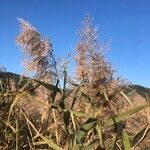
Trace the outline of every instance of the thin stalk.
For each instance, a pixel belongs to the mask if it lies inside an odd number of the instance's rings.
[[[73,127],[76,133],[76,130],[77,132],[75,121],[74,116],[72,112],[70,112],[73,125]]]
[[[57,144],[59,144],[59,137],[57,127],[57,120],[55,112],[54,108],[53,110],[52,108],[54,120],[55,131],[56,139]]]
[[[18,119],[16,119],[16,150],[18,150],[19,141],[18,130]]]

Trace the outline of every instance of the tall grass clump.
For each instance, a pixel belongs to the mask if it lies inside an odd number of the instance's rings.
[[[79,39],[76,45],[76,57],[75,55],[76,68],[73,68],[76,72],[75,78],[71,78],[70,86],[67,86],[69,76],[66,65],[60,70],[64,78],[60,78],[60,72],[57,66],[57,62],[54,57],[52,44],[48,39],[44,37],[29,23],[19,18],[21,32],[17,38],[16,43],[22,48],[25,55],[24,64],[27,73],[30,73],[30,77],[21,76],[17,76],[15,81],[12,77],[12,74],[7,77],[7,72],[2,72],[3,78],[0,73],[1,82],[0,101],[0,136],[0,149],[39,149],[72,150],[128,150],[132,149],[139,150],[147,150],[150,146],[149,137],[150,139],[150,105],[148,101],[149,97],[147,99],[143,99],[132,90],[126,94],[128,87],[124,82],[114,75],[115,72],[110,62],[107,61],[105,54],[110,48],[110,43],[104,43],[98,39],[97,30],[93,25],[92,20],[89,15],[86,15],[83,22],[79,35]]]

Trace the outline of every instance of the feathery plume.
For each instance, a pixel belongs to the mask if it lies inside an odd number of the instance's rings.
[[[18,45],[20,45],[24,52],[25,56],[24,65],[26,70],[30,72],[35,73],[36,78],[42,78],[49,75],[49,79],[54,77],[54,75],[55,73],[53,64],[54,65],[52,57],[53,50],[52,49],[52,44],[49,40],[45,38],[38,32],[36,30],[32,25],[22,19],[19,19],[20,26],[21,28],[21,32],[19,36],[17,37],[16,41]]]
[[[83,80],[88,81],[85,87],[84,86],[84,91],[93,98],[97,97],[99,100],[99,96],[101,92],[106,91],[111,94],[113,90],[114,92],[115,87],[117,87],[119,82],[113,77],[114,73],[114,69],[113,69],[111,64],[105,60],[105,52],[109,50],[109,43],[105,44],[101,43],[98,38],[97,35],[97,30],[94,26],[93,28],[92,19],[89,15],[86,15],[83,22],[83,26],[80,32],[80,39],[78,43],[77,42],[76,50],[77,54],[76,59],[77,66],[76,73],[76,78],[80,80],[81,81]]]

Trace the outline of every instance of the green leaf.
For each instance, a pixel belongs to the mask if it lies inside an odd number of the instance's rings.
[[[77,142],[80,143],[81,143],[84,138],[89,131],[96,125],[96,121],[98,120],[91,118],[89,118],[82,126],[78,132],[77,133]]]
[[[102,131],[100,127],[99,128],[100,124],[97,124],[96,127],[95,127],[99,137],[101,146],[103,148],[104,147],[102,135]]]
[[[50,84],[37,80],[34,79],[32,80],[38,83],[43,86],[49,90],[59,92],[61,93],[61,91],[58,87],[51,84]]]
[[[149,126],[147,129],[147,127],[143,129],[135,135],[131,143],[132,147],[133,146],[137,145],[137,143],[141,142],[148,133],[150,130]]]
[[[107,120],[105,125],[104,128],[115,124],[128,118],[133,114],[134,114],[146,108],[150,107],[150,104],[144,104],[146,105],[139,106],[126,111],[127,112],[124,112],[118,115]]]
[[[48,144],[46,145],[48,145],[54,149],[57,150],[64,150],[56,144],[51,140],[47,138],[42,135],[39,135],[44,142]]]
[[[79,89],[80,91],[80,85],[76,90],[74,96],[73,101],[71,105],[71,109],[73,109],[74,106],[78,96],[77,96]]]
[[[130,150],[130,143],[128,134],[124,128],[123,130],[122,137],[124,148],[124,150]]]

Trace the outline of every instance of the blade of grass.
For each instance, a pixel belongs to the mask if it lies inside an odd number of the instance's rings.
[[[124,96],[127,101],[133,106],[133,104],[129,98],[128,98],[126,94],[122,93],[124,92],[122,91],[119,93]]]
[[[6,125],[6,126],[10,127],[11,130],[16,134],[17,131],[16,130],[13,126],[11,126],[9,122],[4,122],[6,121],[2,120]]]
[[[37,80],[34,79],[32,80],[38,83],[43,86],[49,90],[56,91],[61,93],[61,91],[58,87],[51,84],[50,84]]]
[[[53,114],[54,120],[55,132],[55,133],[57,144],[59,143],[59,137],[57,127],[57,121],[55,111],[53,108]]]
[[[82,143],[82,141],[86,135],[96,124],[96,121],[98,120],[91,118],[89,118],[82,126],[78,132],[77,133],[77,141],[78,143]]]
[[[150,130],[150,127],[149,126],[143,129],[136,135],[134,137],[131,143],[132,147],[134,147],[138,145],[143,139],[144,141],[145,136],[147,135]]]
[[[108,95],[107,95],[106,91],[103,91],[104,96],[107,102],[108,101],[109,101]]]
[[[100,127],[99,128],[100,124],[96,124],[96,126],[95,127],[99,137],[100,141],[101,147],[104,148],[104,145],[102,135],[102,131]]]
[[[130,143],[128,134],[125,129],[123,129],[122,138],[123,142],[124,150],[130,150],[131,146],[130,148]]]
[[[130,117],[131,115],[136,113],[146,108],[150,107],[150,104],[144,104],[146,105],[139,106],[131,109],[118,115],[107,120],[105,126],[104,124],[104,128],[109,126],[114,125],[114,124],[124,120]]]
[[[16,150],[20,149],[19,148],[19,135],[18,130],[19,132],[18,127],[18,119],[16,119]]]
[[[71,116],[73,127],[76,133],[77,128],[76,130],[76,126],[74,116],[72,112],[71,113],[70,112]]]
[[[19,93],[18,91],[18,93],[14,99],[13,103],[11,105],[8,116],[7,123],[9,122],[11,113],[13,109],[13,108],[18,101],[20,97],[21,99],[22,95],[26,94],[26,92]]]

